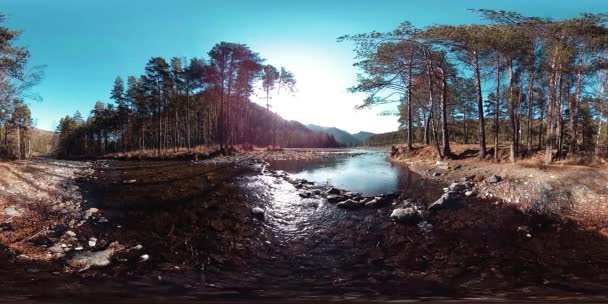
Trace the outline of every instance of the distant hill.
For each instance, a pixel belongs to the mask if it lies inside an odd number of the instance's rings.
[[[359,142],[364,143],[368,140],[368,138],[376,134],[374,133],[362,131],[359,132],[353,135],[353,137],[357,139]]]
[[[360,145],[364,143],[368,137],[375,134],[368,132],[360,132],[354,135],[346,131],[333,127],[324,127],[312,124],[306,125],[306,127],[312,131],[323,132],[328,134],[333,135],[337,142],[342,145],[347,146],[351,146]]]
[[[391,145],[396,144],[403,143],[405,138],[406,134],[404,130],[396,131],[378,134],[374,134],[371,136],[369,136],[366,143],[369,145],[376,146]]]
[[[33,128],[29,131],[31,132],[31,136],[32,152],[34,156],[46,156],[51,154],[53,150],[53,147],[56,134],[55,132],[43,130],[41,129]]]

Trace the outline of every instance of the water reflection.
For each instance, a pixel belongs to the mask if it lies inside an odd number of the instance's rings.
[[[352,157],[345,158],[318,160],[284,160],[274,161],[270,164],[273,169],[284,170],[296,178],[300,178],[320,184],[328,184],[339,188],[370,195],[393,192],[399,189],[399,181],[402,180],[403,175],[409,175],[406,169],[393,164],[387,161],[387,153],[382,151],[364,150],[355,150]]]

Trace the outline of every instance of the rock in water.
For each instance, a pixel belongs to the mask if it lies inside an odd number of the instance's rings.
[[[328,194],[333,194],[335,195],[340,194],[340,190],[335,188],[330,188],[325,192]]]
[[[344,199],[343,198],[343,197],[339,195],[333,194],[331,194],[327,196],[327,201],[330,203],[336,203]]]
[[[349,199],[347,200],[339,203],[335,206],[342,208],[347,209],[354,209],[362,206],[362,204],[358,202],[351,199]]]
[[[259,218],[264,218],[265,211],[261,208],[260,207],[256,207],[252,209],[252,215]]]
[[[497,175],[494,175],[492,176],[488,179],[489,184],[490,183],[499,183],[502,179],[501,177]]]
[[[117,242],[112,242],[107,249],[101,251],[93,252],[89,251],[77,254],[71,259],[66,262],[71,267],[78,268],[82,271],[90,268],[91,267],[104,267],[110,265],[113,254],[119,250],[120,246]]]
[[[390,217],[392,221],[400,223],[416,223],[420,221],[421,217],[421,216],[420,212],[416,209],[412,207],[409,207],[405,208],[394,209]]]
[[[375,198],[369,201],[364,203],[365,205],[365,207],[372,208],[377,208],[378,206],[378,200]]]
[[[450,191],[441,196],[441,197],[427,208],[430,210],[451,209],[458,208],[463,206],[462,197],[461,195],[455,192]]]

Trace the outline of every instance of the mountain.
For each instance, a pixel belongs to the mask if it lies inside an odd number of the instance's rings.
[[[375,133],[368,132],[362,131],[359,132],[353,135],[353,137],[357,139],[359,142],[364,143],[366,142],[369,137],[375,135]]]
[[[306,127],[312,131],[323,132],[328,134],[333,135],[337,142],[342,145],[347,146],[352,146],[359,145],[363,144],[366,139],[374,133],[366,132],[360,132],[354,135],[346,131],[333,127],[324,127],[312,124],[306,125]]]

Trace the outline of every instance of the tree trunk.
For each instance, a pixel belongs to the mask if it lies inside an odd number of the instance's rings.
[[[442,132],[443,156],[444,157],[450,158],[452,154],[450,147],[449,140],[449,134],[447,118],[447,76],[444,70],[441,70],[442,76],[442,89],[441,98]]]
[[[601,151],[600,146],[600,140],[602,132],[602,126],[603,112],[600,112],[599,119],[599,126],[598,128],[596,141],[595,148],[595,157],[599,157],[600,151]]]
[[[477,103],[479,114],[479,144],[480,148],[479,155],[480,159],[485,159],[486,153],[485,130],[485,125],[483,109],[483,104],[481,82],[478,51],[473,51],[474,61],[474,68],[476,87]]]
[[[510,161],[515,163],[516,157],[515,152],[516,138],[516,127],[514,107],[513,92],[513,73],[512,58],[507,61],[508,65],[509,77],[509,92],[507,104],[508,106],[510,126],[510,135],[511,139],[510,144]]]
[[[557,55],[554,55],[552,60],[551,67],[551,72],[549,86],[549,97],[547,109],[547,132],[545,140],[546,145],[545,150],[544,162],[547,164],[551,164],[553,157],[553,146],[554,136],[553,132],[554,124],[553,125],[554,107],[557,100],[556,83],[556,79],[558,74],[557,69]]]
[[[528,95],[528,109],[527,134],[527,146],[528,154],[530,154],[532,149],[532,124],[533,116],[534,88],[534,77],[535,73],[534,70],[534,66],[532,66],[529,71]]]
[[[412,72],[413,60],[414,52],[412,51],[408,68],[408,73],[407,96],[407,119],[408,123],[407,138],[407,151],[411,151],[413,147],[412,143],[413,139],[413,133],[412,127],[413,129],[412,116]]]
[[[432,54],[427,49],[427,77],[429,89],[429,102],[428,100],[429,105],[428,105],[430,113],[428,118],[427,125],[427,132],[429,131],[428,128],[430,123],[435,123],[431,121],[432,117],[433,106],[434,102],[433,97],[433,69]],[[429,141],[430,139],[428,135],[427,136],[426,140]],[[426,145],[429,142],[425,142]],[[435,143],[438,145],[438,142]]]
[[[17,125],[16,129],[17,141],[17,155],[18,159],[22,159],[21,141],[20,130],[21,129],[20,126]]]
[[[499,123],[500,101],[500,57],[498,53],[496,56],[496,97],[494,118],[494,154],[493,156],[495,161],[498,161],[498,154],[499,132]]]
[[[573,155],[577,152],[577,121],[579,112],[579,108],[581,92],[582,84],[583,56],[585,52],[583,48],[579,57],[578,62],[577,72],[576,87],[575,98],[570,98],[569,111],[569,126],[571,134],[571,137],[569,149],[569,153]]]

